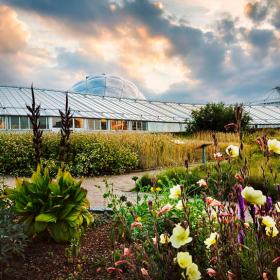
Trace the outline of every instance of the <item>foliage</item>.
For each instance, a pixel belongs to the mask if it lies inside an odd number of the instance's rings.
[[[115,264],[110,270],[117,274],[124,273],[124,277],[128,279],[208,279],[212,277],[219,280],[230,279],[234,280],[241,279],[277,279],[276,270],[280,263],[280,250],[278,245],[280,240],[280,191],[277,162],[279,162],[280,142],[276,142],[276,146],[269,146],[266,136],[258,140],[260,151],[253,150],[257,154],[245,153],[241,136],[241,143],[237,154],[227,153],[221,153],[217,140],[214,144],[217,153],[214,158],[215,163],[200,169],[190,170],[170,170],[166,171],[156,178],[151,178],[147,175],[136,182],[151,182],[151,188],[155,188],[151,194],[145,194],[136,200],[136,204],[132,204],[123,197],[119,198],[115,195],[113,187],[109,186],[105,196],[110,198],[110,205],[113,210],[114,227],[113,236],[113,244],[123,244],[123,252],[116,249],[114,253]],[[261,171],[259,181],[262,185],[263,192],[257,191],[257,187],[248,188],[257,169],[250,169],[250,164],[256,161]],[[269,195],[268,184],[269,180],[274,187],[275,193],[273,200]],[[165,180],[165,187],[157,191],[155,187],[159,180]],[[200,185],[196,182],[191,185],[190,180],[202,175]],[[248,154],[253,160],[247,159]]]
[[[15,214],[12,207],[11,203],[6,197],[4,193],[4,182],[1,181],[0,188],[0,266],[7,263],[16,255],[22,255],[25,247],[27,243],[27,239],[24,233],[22,225],[15,223]],[[1,279],[1,272],[0,277]]]
[[[131,133],[78,133],[73,132],[71,135],[71,144],[65,169],[71,172],[72,175],[79,176],[89,176],[107,174],[117,174],[127,172],[132,170],[147,169],[171,166],[183,165],[186,159],[190,162],[196,162],[201,160],[201,150],[197,148],[204,142],[204,140],[188,139],[184,139],[183,144],[177,144],[178,137],[167,134]],[[19,176],[30,176],[36,163],[34,160],[34,150],[32,144],[32,133],[11,133],[5,132],[0,134],[0,173],[5,174]],[[50,163],[54,169],[50,170],[53,175],[60,165],[59,159],[60,149],[60,134],[54,133],[44,133],[41,162],[46,164]],[[207,149],[208,158],[214,151],[213,146],[209,146]],[[221,147],[225,148],[229,143],[220,143]]]
[[[50,179],[48,168],[43,169],[39,165],[31,180],[21,179],[17,179],[16,185],[16,189],[9,189],[10,193],[9,197],[15,204],[14,208],[16,212],[20,217],[25,231],[30,237],[38,234],[49,233],[52,238],[57,242],[64,241],[69,241],[73,238],[80,228],[83,228],[91,223],[92,217],[87,209],[89,204],[86,198],[87,191],[81,188],[81,181],[77,181],[73,179],[69,172],[63,172],[60,170],[54,180]]]
[[[225,131],[225,125],[235,122],[235,106],[227,106],[223,103],[209,103],[199,109],[192,111],[192,122],[188,126],[188,131],[193,132],[209,130],[214,131]],[[244,113],[241,124],[242,129],[244,130],[248,128],[249,120],[250,122],[250,117],[248,113]]]

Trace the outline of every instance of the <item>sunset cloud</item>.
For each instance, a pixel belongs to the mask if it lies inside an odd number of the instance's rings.
[[[109,73],[122,76],[135,82],[147,97],[159,99],[191,102],[194,101],[205,102],[209,100],[226,100],[234,103],[238,99],[242,100],[260,96],[263,92],[279,84],[279,68],[276,62],[280,57],[279,48],[279,4],[277,0],[269,0],[250,2],[244,0],[232,1],[227,5],[222,5],[220,0],[211,1],[199,0],[195,2],[174,0],[172,8],[168,1],[137,0],[120,0],[116,1],[106,0],[82,0],[78,2],[74,0],[47,1],[33,0],[0,0],[0,34],[2,39],[10,36],[11,40],[1,40],[0,45],[1,59],[10,64],[10,70],[0,68],[0,83],[27,83],[34,81],[38,86],[69,89],[75,82],[90,74]]]

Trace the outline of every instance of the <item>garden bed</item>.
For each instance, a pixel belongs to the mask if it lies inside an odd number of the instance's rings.
[[[5,274],[0,279],[15,280],[37,279],[44,280],[55,279],[59,280],[66,279],[94,279],[101,280],[110,279],[110,275],[108,275],[106,268],[110,267],[112,263],[112,248],[110,239],[111,227],[110,220],[105,220],[102,217],[102,222],[98,224],[94,223],[92,227],[88,230],[82,240],[80,255],[71,259],[66,258],[65,250],[70,244],[64,244],[38,239],[31,242],[24,252],[24,258],[17,258],[13,260],[9,267],[6,267]]]

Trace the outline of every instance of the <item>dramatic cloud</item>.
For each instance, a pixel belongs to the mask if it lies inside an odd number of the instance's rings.
[[[222,100],[234,103],[239,98],[244,100],[252,95],[261,95],[264,89],[278,85],[280,74],[276,62],[279,57],[279,34],[277,30],[280,25],[279,15],[280,5],[277,0],[267,0],[247,3],[243,0],[238,0],[223,9],[222,0],[211,1],[199,0],[195,2],[174,0],[172,7],[168,1],[138,0],[66,0],[55,1],[47,0],[0,0],[6,6],[0,5],[0,39],[0,59],[11,65],[9,71],[0,68],[0,83],[28,83],[33,80],[39,86],[66,89],[89,74],[112,73],[134,81],[147,97],[187,102],[192,101],[205,102],[209,100]],[[12,40],[5,40],[9,35]]]

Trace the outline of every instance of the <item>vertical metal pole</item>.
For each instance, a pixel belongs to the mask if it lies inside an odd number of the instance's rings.
[[[206,145],[202,145],[202,162],[205,166],[206,162]]]

